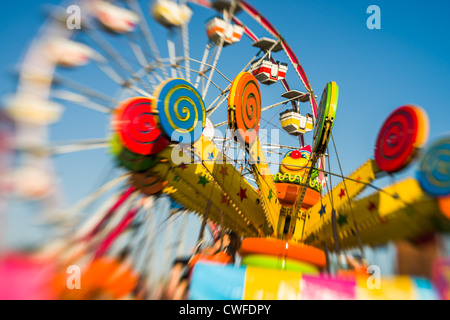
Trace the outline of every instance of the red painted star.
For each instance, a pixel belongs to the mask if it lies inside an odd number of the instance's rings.
[[[247,198],[246,191],[246,189],[243,189],[241,186],[240,190],[241,191],[236,194],[240,197],[242,203],[243,199]]]
[[[227,177],[228,175],[227,168],[226,166],[222,166],[222,169],[221,167],[220,173],[223,177],[224,179],[226,175]]]
[[[370,201],[369,203],[368,210],[372,212],[373,211],[377,209],[377,207],[374,203]]]
[[[179,169],[180,168],[183,170],[187,169],[187,165],[183,162],[179,165]]]
[[[345,197],[345,191],[341,188],[339,196],[341,200],[344,195]]]
[[[227,204],[228,207],[230,203],[230,201],[226,195],[222,194],[222,198],[221,203],[223,203]]]
[[[379,221],[381,224],[385,224],[388,223],[388,219],[384,217],[379,217]]]

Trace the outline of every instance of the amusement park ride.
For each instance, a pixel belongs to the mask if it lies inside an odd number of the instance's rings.
[[[171,197],[173,215],[198,214],[204,226],[213,225],[217,232],[232,231],[243,239],[239,249],[240,265],[231,263],[219,253],[197,259],[190,273],[188,299],[384,299],[389,298],[408,299],[449,298],[449,290],[430,280],[404,276],[381,279],[383,288],[368,288],[369,273],[364,270],[330,272],[330,254],[352,249],[385,244],[390,241],[418,239],[429,234],[450,231],[450,137],[446,136],[428,146],[428,116],[422,108],[414,105],[401,106],[386,117],[376,140],[374,158],[366,161],[349,176],[334,173],[329,166],[329,156],[334,145],[333,128],[338,111],[339,87],[333,80],[326,84],[319,100],[294,52],[279,32],[261,13],[246,1],[160,0],[152,2],[91,0],[78,2],[82,13],[81,28],[66,28],[67,13],[59,8],[52,10],[49,20],[27,53],[21,70],[17,92],[9,98],[5,110],[15,125],[12,152],[21,155],[14,177],[21,181],[19,188],[11,178],[10,185],[23,199],[51,203],[56,183],[50,160],[57,154],[105,146],[124,173],[69,209],[55,210],[53,224],[78,226],[63,238],[61,248],[50,250],[61,271],[51,283],[58,288],[56,298],[92,298],[102,290],[100,297],[117,298],[131,297],[150,298],[137,292],[152,290],[143,286],[145,275],[133,268],[133,259],[124,251],[114,254],[114,243],[123,241],[135,244],[132,230],[138,217],[142,217],[159,197]],[[63,103],[80,105],[109,115],[110,132],[105,140],[93,140],[63,147],[52,144],[47,127],[61,119]],[[269,163],[267,153],[277,146],[263,143],[260,134],[262,114],[274,111],[275,106],[285,106],[275,126],[300,142],[298,147],[277,145],[278,150],[287,149],[279,163]],[[90,66],[110,78],[120,93],[107,95],[67,77],[67,69],[82,69]],[[200,59],[193,58],[188,28],[195,16],[194,9],[210,16],[206,22],[206,46]],[[219,59],[225,51],[249,41],[252,45],[240,50],[257,53],[240,71],[219,69]],[[416,176],[380,189],[373,184],[375,180],[402,170],[416,159],[421,162]],[[69,223],[97,197],[115,189],[114,197],[81,225]],[[65,289],[68,265],[83,265],[82,281],[97,289],[89,292]],[[280,86],[283,102],[263,107],[262,92]],[[163,58],[152,28],[159,28],[158,36],[167,34],[167,58]],[[138,71],[122,56],[125,45],[134,54],[140,66]],[[214,132],[225,125],[228,129],[226,137],[218,139]],[[108,278],[108,272],[121,267],[127,270]],[[363,191],[371,188],[376,192],[362,196]],[[153,235],[147,235],[144,242],[151,242]],[[252,28],[264,34],[259,38]],[[332,178],[341,181],[332,186]],[[272,172],[274,164],[279,172]]]

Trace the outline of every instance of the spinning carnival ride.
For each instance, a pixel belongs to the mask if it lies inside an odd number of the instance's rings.
[[[136,297],[144,298],[159,297],[150,279],[154,270],[148,267],[156,250],[154,245],[161,231],[150,227],[149,221],[163,212],[157,203],[162,199],[171,198],[170,214],[159,224],[167,227],[167,221],[196,213],[202,222],[198,245],[208,222],[218,233],[230,229],[243,238],[239,253],[242,262],[239,267],[226,264],[215,255],[196,263],[190,277],[189,297],[193,299],[304,299],[335,298],[355,299],[378,298],[438,298],[437,290],[430,281],[408,277],[384,279],[383,289],[367,288],[368,274],[359,270],[333,275],[329,268],[329,253],[367,246],[374,246],[401,239],[416,239],[433,232],[447,232],[450,225],[449,186],[450,137],[444,137],[427,148],[428,120],[425,111],[418,106],[406,105],[395,110],[388,116],[377,137],[374,156],[347,177],[330,169],[329,154],[337,151],[332,132],[338,105],[339,89],[335,82],[326,83],[319,102],[299,61],[286,41],[267,19],[245,1],[178,1],[160,0],[152,2],[88,0],[77,2],[81,12],[80,28],[68,28],[69,15],[64,7],[51,9],[50,17],[27,53],[21,69],[17,92],[7,99],[6,111],[15,124],[14,152],[18,164],[7,185],[23,199],[42,202],[46,220],[63,233],[57,246],[45,247],[43,251],[54,267],[54,298],[92,298],[97,296],[111,298]],[[107,147],[120,175],[68,208],[60,208],[61,196],[53,160],[58,155]],[[81,106],[104,114],[107,138],[56,144],[49,125],[79,120],[78,133],[89,131],[90,121],[81,117],[62,115],[62,105]],[[372,184],[377,178],[402,170],[418,156],[421,163],[416,179],[408,179],[381,189]],[[279,120],[275,126],[281,133],[298,139],[298,147],[267,142],[262,131],[277,115]],[[83,266],[82,291],[63,289],[67,281],[66,268],[71,265]],[[174,249],[164,241],[157,244],[170,256],[155,262],[167,270]],[[264,99],[278,88],[283,101],[263,107]],[[359,196],[368,187],[377,191],[370,196]],[[284,156],[280,161],[271,161],[273,153]],[[207,24],[195,21],[197,13]],[[94,210],[91,206],[100,199],[101,204]],[[226,133],[218,136],[219,129],[226,127]],[[332,178],[342,180],[333,186]]]

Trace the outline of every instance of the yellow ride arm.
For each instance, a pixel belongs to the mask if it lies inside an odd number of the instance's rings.
[[[436,199],[431,198],[424,194],[417,181],[410,178],[386,188],[381,191],[352,203],[352,208],[347,206],[339,210],[337,217],[338,225],[338,238],[341,249],[345,249],[358,246],[358,241],[354,228],[355,220],[358,227],[362,244],[373,246],[384,244],[389,241],[393,241],[401,239],[414,239],[434,230],[443,228],[449,221],[440,212]],[[306,242],[316,246],[326,242],[331,250],[335,247],[330,223],[324,223],[306,236]]]
[[[250,146],[248,151],[250,158],[253,174],[259,189],[259,194],[264,210],[269,222],[272,226],[277,226],[281,208],[280,204],[277,197],[277,193],[271,172],[266,160],[257,136],[255,140]],[[274,234],[276,237],[276,228],[274,228]]]
[[[368,160],[359,168],[350,175],[347,180],[341,182],[334,187],[331,192],[323,196],[319,202],[305,212],[303,212],[303,219],[297,219],[297,223],[292,240],[301,242],[308,236],[317,232],[323,225],[331,223],[331,214],[333,207],[338,212],[344,206],[348,204],[348,200],[353,198],[365,189],[368,183],[371,183],[375,178],[376,174],[380,172],[374,160]]]

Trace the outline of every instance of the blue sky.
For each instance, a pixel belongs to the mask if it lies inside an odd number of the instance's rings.
[[[447,86],[450,81],[450,30],[448,23],[449,2],[437,1],[322,1],[279,1],[259,0],[249,2],[265,15],[280,32],[295,52],[306,72],[319,101],[324,85],[330,81],[336,81],[340,88],[337,116],[333,131],[344,173],[348,174],[373,155],[374,145],[378,131],[386,117],[397,107],[410,103],[422,106],[428,114],[430,122],[430,142],[449,131]],[[0,97],[15,90],[16,81],[12,72],[38,29],[44,16],[43,4],[56,4],[60,2],[55,0],[13,1],[2,3],[0,38],[2,49],[0,64]],[[91,151],[59,159],[58,170],[63,179],[64,188],[69,204],[92,190],[105,170],[104,165],[110,158],[104,151]],[[67,110],[62,122],[54,126],[52,140],[63,140],[105,137],[109,120],[103,116],[84,111]],[[365,26],[369,15],[365,12],[370,5],[378,5],[381,10],[381,30],[370,30]],[[221,67],[237,70],[243,66],[234,63],[233,56],[227,57],[226,49]],[[202,52],[203,37],[191,34],[194,51]],[[263,94],[264,106],[280,100],[279,96],[272,96],[268,87],[269,94]],[[216,114],[213,122],[226,121],[226,113]],[[397,176],[414,176],[414,166]],[[294,145],[297,139],[286,137],[283,143]],[[338,172],[334,155],[331,156],[333,171]],[[212,17],[212,13],[199,9],[200,15]],[[108,86],[106,82],[98,88],[108,92]],[[266,119],[276,118],[277,109]],[[310,108],[304,105],[301,111],[308,112]],[[198,27],[202,21],[193,23],[193,27]],[[291,68],[289,77],[295,77]],[[244,57],[248,52],[241,52]]]

